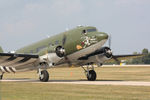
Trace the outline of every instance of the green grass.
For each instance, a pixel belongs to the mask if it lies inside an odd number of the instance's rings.
[[[1,100],[149,100],[150,98],[150,87],[142,86],[123,86],[99,85],[83,85],[63,84],[45,84],[39,83],[19,82],[1,82],[0,85],[0,90]],[[134,81],[150,81],[150,67],[104,67],[100,68],[96,68],[97,75],[98,75],[97,79],[100,80],[113,80]],[[82,69],[80,68],[54,68],[49,70],[51,80],[86,80],[86,78]],[[32,72],[27,72],[15,74],[7,74],[3,77],[6,79],[11,78],[11,79],[16,78],[34,78],[38,80],[38,76],[37,76],[35,71],[30,71]]]
[[[87,85],[80,85],[62,84],[44,84],[38,83],[40,84],[31,83],[15,82],[11,82],[5,83],[7,82],[2,82],[1,85],[1,92],[2,100],[149,100],[150,96],[150,87],[143,87],[125,86],[105,86]]]

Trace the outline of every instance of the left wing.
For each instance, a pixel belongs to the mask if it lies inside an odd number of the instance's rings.
[[[0,67],[1,65],[0,70],[3,72],[11,72],[9,71],[14,72],[15,70],[13,69],[27,69],[25,70],[29,69],[27,70],[31,69],[30,67],[34,68],[33,67],[38,61],[39,56],[38,55],[24,54],[10,53],[0,53]]]

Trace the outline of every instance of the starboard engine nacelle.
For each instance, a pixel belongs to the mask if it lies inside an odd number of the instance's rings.
[[[85,61],[85,63],[89,62],[97,63],[98,64],[102,64],[107,60],[111,59],[113,55],[112,56],[112,52],[110,48],[108,47],[104,47],[100,48],[99,50],[97,50],[94,52],[86,56],[79,59],[79,60],[87,60],[87,62]]]
[[[99,54],[102,54],[109,59],[112,58],[112,52],[110,48],[108,47],[104,47],[102,48],[101,48],[99,52],[101,53]]]
[[[100,53],[99,54],[95,56],[97,61],[101,63],[102,63],[107,60],[111,59],[113,55],[112,56],[112,52],[110,48],[108,47],[104,47],[102,48],[98,51],[96,51]]]

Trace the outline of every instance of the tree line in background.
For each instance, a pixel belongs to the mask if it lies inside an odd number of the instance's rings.
[[[127,64],[150,64],[150,54],[149,50],[145,48],[145,49],[142,50],[142,53],[139,53],[145,55],[142,57],[137,58],[127,61]],[[140,54],[136,52],[135,52],[132,54]]]

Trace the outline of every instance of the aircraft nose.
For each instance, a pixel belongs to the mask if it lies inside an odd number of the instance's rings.
[[[103,32],[103,37],[104,39],[108,39],[108,34],[104,33]]]
[[[108,34],[100,32],[101,33],[96,34],[97,39],[100,41],[106,39],[108,39]]]

